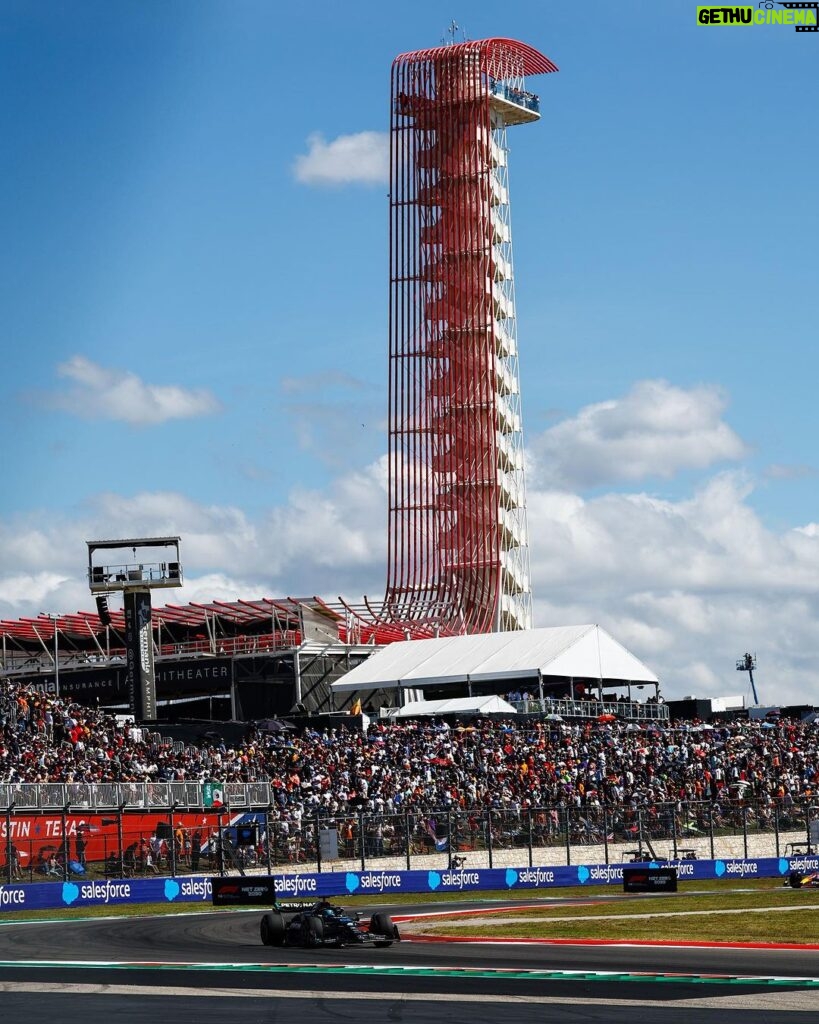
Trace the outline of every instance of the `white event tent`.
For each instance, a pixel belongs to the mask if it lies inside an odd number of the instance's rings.
[[[425,687],[480,684],[498,684],[498,692],[509,683],[520,685],[525,681],[538,686],[549,677],[572,681],[579,680],[595,683],[602,690],[603,685],[658,686],[658,677],[641,661],[597,624],[588,624],[486,634],[395,642],[383,648],[330,686],[334,693],[347,694],[358,692],[363,695],[376,690],[404,691],[404,697],[416,697],[406,691],[423,691]]]
[[[487,695],[477,697],[455,698],[447,700],[423,700],[413,701],[397,709],[390,709],[385,716],[391,719],[399,719],[409,717],[452,715],[456,714],[465,716],[502,714],[509,716],[517,714],[516,709],[502,698],[496,695]]]

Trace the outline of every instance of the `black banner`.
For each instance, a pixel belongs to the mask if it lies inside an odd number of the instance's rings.
[[[162,700],[177,696],[200,695],[206,696],[229,695],[233,679],[233,663],[229,657],[214,658],[205,657],[194,660],[155,662],[154,671],[157,695]],[[61,668],[59,679],[61,695],[88,704],[124,704],[130,700],[125,663],[121,660],[80,669]],[[45,675],[14,676],[15,682],[51,695],[56,695],[56,681],[53,673]]]
[[[263,905],[272,906],[276,901],[274,878],[270,876],[261,876],[252,878],[239,878],[233,877],[212,879],[212,901],[214,906],[243,905]]]
[[[219,657],[175,662],[163,661],[155,664],[155,674],[157,691],[162,696],[181,694],[206,694],[229,693],[233,679],[233,661],[227,657]]]
[[[61,696],[76,699],[78,703],[93,705],[99,700],[100,704],[123,703],[127,700],[127,688],[124,667],[110,664],[95,668],[69,670],[61,669],[59,679]],[[50,695],[56,695],[56,682],[54,674],[46,675],[14,676],[15,683],[32,688]]]
[[[126,629],[126,674],[129,704],[137,722],[156,720],[156,690],[154,672],[153,645],[151,618],[151,596],[148,590],[125,590],[124,595],[124,610]]]
[[[673,868],[649,867],[623,868],[623,886],[624,892],[632,893],[639,892],[677,892],[677,870]]]

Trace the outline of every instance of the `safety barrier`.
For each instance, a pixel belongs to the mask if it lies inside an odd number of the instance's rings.
[[[138,783],[0,783],[0,811],[13,810],[56,810],[64,808],[75,810],[156,809],[213,807],[216,802],[213,796],[214,788],[219,792],[218,802],[226,807],[247,808],[265,808],[271,804],[270,784],[266,781],[242,783],[160,782]]]
[[[429,894],[488,891],[514,892],[571,886],[622,885],[625,864],[582,864],[575,866],[529,867],[520,865],[493,869],[452,868],[404,871],[378,870],[256,876],[273,878],[275,891],[283,900],[354,896],[365,896],[377,899],[402,893],[422,893]],[[150,903],[189,903],[210,901],[212,897],[212,879],[206,875],[180,878],[112,879],[0,885],[0,912],[69,908],[76,910],[94,906]],[[793,871],[806,872],[819,871],[819,855],[785,858],[738,859],[665,862],[662,866],[675,868],[681,883],[718,879],[742,881],[752,878],[785,878]],[[657,862],[643,862],[649,866],[658,866]]]
[[[34,882],[56,877],[66,881],[93,876],[193,875],[230,869],[232,861],[220,855],[221,841],[239,843],[238,828],[246,832],[233,860],[247,870],[310,872],[440,870],[467,864],[471,870],[502,869],[520,864],[561,867],[587,863],[623,864],[649,858],[686,861],[776,859],[819,850],[819,807],[805,803],[783,808],[740,802],[669,804],[640,809],[628,807],[542,808],[371,814],[353,811],[334,818],[315,814],[290,822],[266,801],[272,788],[265,784],[170,783],[139,786],[135,801],[112,806],[117,786],[40,786],[37,798],[54,797],[55,806],[31,811],[24,806],[0,810],[0,880]],[[89,803],[63,803],[55,798],[82,795],[78,790],[88,790]]]

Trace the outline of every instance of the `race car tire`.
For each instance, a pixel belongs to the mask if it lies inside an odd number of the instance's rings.
[[[263,944],[269,946],[280,946],[284,944],[285,936],[285,925],[284,920],[281,914],[277,912],[272,912],[264,915],[261,920],[260,925],[260,935]]]
[[[308,948],[313,948],[323,943],[324,934],[324,925],[322,919],[316,916],[311,916],[304,919],[302,926],[302,944]]]
[[[376,941],[374,945],[379,948],[389,947],[394,940],[398,938],[398,931],[388,914],[381,912],[372,915],[370,922],[369,929],[370,934],[374,936],[383,936],[383,940]]]

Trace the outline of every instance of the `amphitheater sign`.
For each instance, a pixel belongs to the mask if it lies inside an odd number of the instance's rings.
[[[155,662],[155,680],[158,699],[170,699],[176,696],[210,695],[229,692],[233,681],[233,666],[230,658],[203,658],[194,660]],[[60,695],[83,702],[106,704],[128,703],[129,694],[126,666],[122,663],[108,663],[97,667],[72,670],[64,669],[60,671]],[[19,683],[49,694],[56,694],[56,684],[53,674],[16,677]]]

